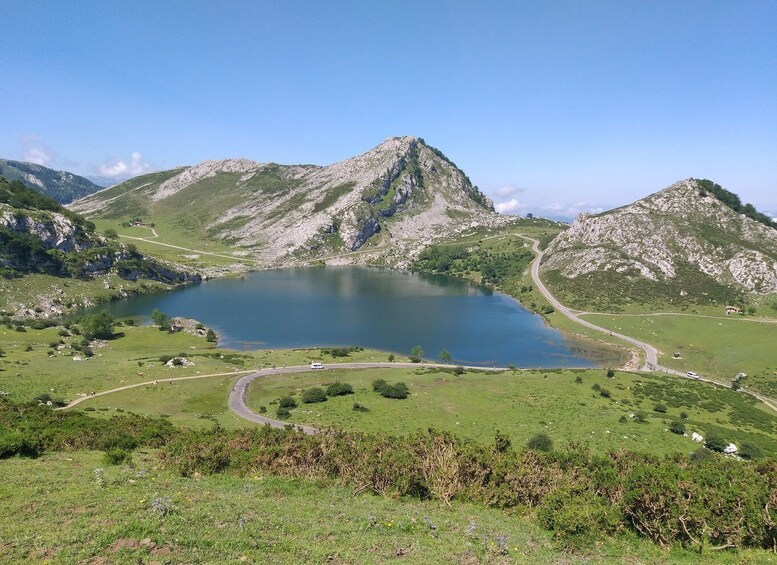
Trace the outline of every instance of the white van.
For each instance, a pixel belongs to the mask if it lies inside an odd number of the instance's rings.
[[[320,362],[311,362],[310,364],[310,368],[313,369],[323,369],[324,367],[322,363]]]
[[[688,377],[695,379],[699,379],[699,375],[695,372],[691,371],[690,370],[687,374]]]

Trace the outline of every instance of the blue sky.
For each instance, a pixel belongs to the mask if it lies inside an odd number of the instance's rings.
[[[119,177],[222,157],[245,157],[259,161],[328,164],[358,154],[395,135],[416,135],[442,150],[506,210],[556,216],[624,204],[689,176],[712,179],[777,216],[777,2],[634,2],[630,1],[468,2],[357,1],[353,2],[45,2],[1,0],[0,11],[4,29],[0,39],[0,157],[32,160],[85,175]]]

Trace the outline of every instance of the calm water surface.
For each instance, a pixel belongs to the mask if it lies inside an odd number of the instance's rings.
[[[495,293],[454,278],[349,267],[327,267],[262,271],[249,274],[245,279],[223,279],[205,282],[169,293],[131,298],[101,306],[116,316],[135,316],[147,319],[153,309],[157,308],[170,315],[194,318],[215,329],[221,335],[220,346],[239,349],[263,349],[357,345],[407,354],[414,345],[421,345],[430,359],[436,358],[442,348],[450,351],[455,361],[462,364],[531,367],[591,367],[618,364],[619,358],[590,348],[545,325],[543,320],[506,295]]]

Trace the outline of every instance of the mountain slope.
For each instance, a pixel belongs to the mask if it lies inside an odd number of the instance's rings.
[[[500,223],[503,219],[494,212],[492,204],[449,159],[417,137],[394,137],[362,155],[329,166],[299,165],[288,166],[237,159],[226,159],[142,176],[102,191],[72,204],[73,209],[94,218],[124,220],[139,218],[161,225],[173,226],[192,237],[222,240],[244,249],[269,264],[281,264],[290,259],[313,259],[352,252],[365,247],[401,263],[426,244],[476,225]]]
[[[10,181],[17,180],[22,182],[28,187],[52,198],[63,205],[83,197],[103,189],[86,178],[64,171],[58,171],[32,163],[0,159],[0,176],[4,177]]]
[[[769,294],[777,292],[777,229],[733,209],[730,202],[725,202],[707,189],[712,183],[689,178],[627,206],[594,216],[584,214],[549,244],[542,267],[543,275],[553,289],[561,293],[570,304],[583,309],[616,307],[631,303],[706,304],[735,303],[745,293]],[[750,216],[762,219],[755,211]]]
[[[183,272],[176,266],[149,259],[137,251],[133,245],[125,245],[115,240],[115,234],[102,234],[96,231],[93,223],[65,208],[52,199],[28,188],[20,181],[9,181],[0,176],[0,277],[8,282],[0,299],[0,307],[10,309],[19,317],[58,315],[69,309],[64,305],[50,301],[53,290],[44,292],[47,297],[35,297],[28,285],[29,275],[45,275],[64,280],[98,281],[104,275],[110,274],[127,281],[150,280],[171,284],[200,280],[200,275]],[[9,293],[25,295],[22,300],[9,300]],[[45,308],[33,309],[45,303]],[[75,302],[71,308],[80,305]]]

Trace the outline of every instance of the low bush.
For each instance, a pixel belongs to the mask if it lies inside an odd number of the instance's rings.
[[[112,448],[106,451],[103,457],[103,460],[106,465],[119,465],[128,461],[131,460],[131,453],[127,450],[121,448],[115,447],[117,448]]]
[[[553,442],[549,435],[543,432],[539,432],[541,433],[536,434],[529,439],[527,443],[527,448],[536,451],[549,452],[553,450]]]
[[[341,396],[347,395],[354,394],[354,390],[350,384],[338,382],[329,384],[326,390],[326,395],[330,397]]]
[[[278,399],[278,406],[281,408],[293,408],[297,407],[297,402],[290,396],[286,396]]]
[[[409,390],[406,384],[402,382],[398,382],[392,385],[388,384],[384,379],[379,379],[373,382],[373,390],[378,392],[382,397],[393,399],[405,399],[409,394]]]
[[[686,431],[686,425],[681,421],[676,420],[672,421],[669,428],[671,432],[680,435],[684,435]]]
[[[326,392],[322,388],[314,387],[303,392],[302,397],[302,402],[306,404],[325,402],[327,398]]]

